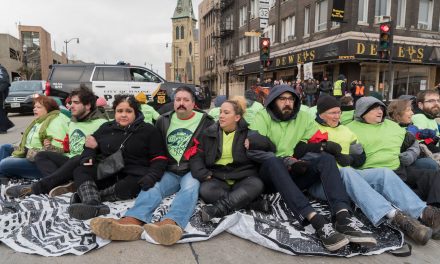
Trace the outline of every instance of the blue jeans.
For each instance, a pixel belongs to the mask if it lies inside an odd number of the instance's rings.
[[[12,155],[13,149],[13,145],[9,144],[4,144],[0,146],[0,161]]]
[[[0,161],[0,178],[20,178],[35,179],[39,179],[43,177],[43,176],[34,163],[29,161],[25,158],[8,157]]]
[[[313,104],[315,98],[314,94],[306,94],[307,105],[310,107],[314,105]]]
[[[413,164],[410,165],[413,167],[419,169],[429,170],[438,171],[440,168],[436,161],[428,157],[424,158],[420,158],[416,160]]]
[[[176,195],[167,214],[162,217],[162,219],[171,219],[177,223],[182,229],[184,229],[193,213],[197,203],[200,184],[199,181],[193,178],[190,172],[182,176],[180,176],[171,172],[165,172],[160,182],[157,182],[154,186],[147,191],[141,191],[135,201],[134,206],[127,211],[125,215],[127,217],[133,217],[146,223],[150,223],[152,218],[152,214],[162,201],[166,197],[176,193]]]
[[[340,168],[341,176],[343,180],[347,193],[354,202],[376,227],[382,223],[386,214],[396,208],[416,219],[420,217],[426,205],[391,169],[379,168],[360,170],[356,170],[350,167]],[[309,194],[326,201],[322,186],[315,185],[309,189]]]

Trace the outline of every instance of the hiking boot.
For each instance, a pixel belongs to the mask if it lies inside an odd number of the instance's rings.
[[[356,217],[352,216],[346,218],[346,222],[343,224],[336,222],[335,226],[336,230],[347,237],[350,242],[363,245],[361,246],[371,247],[375,246],[377,243],[376,239],[373,236],[372,232],[365,230],[363,223],[359,221]]]
[[[157,223],[144,225],[144,229],[151,238],[158,243],[164,245],[172,245],[182,238],[183,231],[173,220],[169,219],[165,219]]]
[[[81,220],[87,220],[101,215],[105,215],[109,213],[110,213],[110,208],[106,205],[98,203],[97,204],[75,203],[68,207],[68,212],[70,216],[70,217],[75,218]]]
[[[316,230],[316,233],[318,237],[321,241],[326,249],[330,251],[335,251],[345,246],[349,243],[349,240],[342,234],[336,231],[333,227],[331,223],[328,223],[323,225],[324,226],[320,229]]]
[[[266,200],[262,198],[257,198],[248,205],[247,208],[251,210],[258,211],[264,213],[270,214],[271,212],[271,204]]]
[[[23,198],[32,194],[31,184],[21,184],[23,185],[18,185],[12,186],[7,189],[6,188],[5,194],[10,197],[17,198]]]
[[[425,245],[432,236],[432,229],[428,227],[423,225],[418,221],[406,215],[400,211],[397,211],[396,216],[392,219],[392,223],[396,226],[406,235],[412,239],[417,243],[421,245]]]
[[[110,240],[117,240],[126,241],[139,240],[144,230],[142,227],[143,222],[135,218],[131,217],[125,217],[120,219],[104,218],[98,217],[92,219],[90,223],[90,227],[92,232],[98,236]]]
[[[421,222],[432,229],[433,233],[437,233],[440,229],[440,209],[436,207],[428,206],[427,206],[422,213]]]
[[[61,185],[54,188],[49,192],[49,197],[54,197],[59,196],[66,193],[72,193],[76,191],[76,186],[75,188],[74,182],[70,182],[64,185]]]

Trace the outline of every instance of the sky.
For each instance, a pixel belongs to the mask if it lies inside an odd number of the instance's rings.
[[[18,38],[17,24],[25,25],[40,26],[51,34],[52,49],[59,53],[65,50],[65,40],[79,37],[79,44],[74,40],[68,43],[68,50],[69,58],[79,59],[86,62],[105,63],[115,64],[118,60],[128,62],[134,65],[150,67],[153,65],[153,70],[163,76],[165,71],[164,66],[165,62],[171,61],[171,48],[166,48],[166,43],[172,41],[172,28],[171,19],[178,0],[1,0],[0,33],[6,33]],[[198,16],[198,6],[203,0],[193,0],[194,13]]]

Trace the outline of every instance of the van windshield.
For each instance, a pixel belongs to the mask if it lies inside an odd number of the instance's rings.
[[[10,91],[39,91],[43,89],[42,86],[41,82],[22,82],[18,81],[20,82],[12,82],[11,84]]]

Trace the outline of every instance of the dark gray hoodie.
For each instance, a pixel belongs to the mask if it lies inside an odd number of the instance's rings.
[[[267,111],[273,120],[280,122],[281,120],[273,113],[272,108],[277,106],[273,106],[275,99],[285,92],[288,92],[294,95],[295,100],[293,109],[293,113],[290,119],[295,119],[297,115],[300,110],[301,103],[300,98],[296,93],[292,87],[288,85],[277,85],[273,87],[272,87],[264,103],[264,107],[265,106]]]

